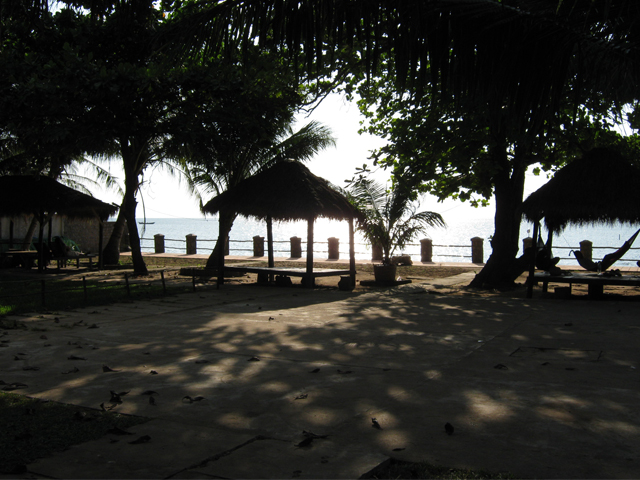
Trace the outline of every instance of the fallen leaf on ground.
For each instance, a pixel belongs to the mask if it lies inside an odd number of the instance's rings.
[[[303,440],[294,446],[301,448],[309,447],[311,444],[313,440],[313,437],[307,437]]]
[[[130,432],[129,432],[118,427],[114,427],[110,429],[106,431],[106,433],[114,435],[134,435],[134,433]]]
[[[148,435],[144,435],[131,442],[128,443],[131,444],[139,444],[148,443],[151,439],[152,438]]]

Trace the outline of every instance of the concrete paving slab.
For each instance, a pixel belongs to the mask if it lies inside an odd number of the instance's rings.
[[[306,438],[301,435],[294,442],[275,439],[258,439],[225,456],[193,469],[192,473],[217,478],[245,478],[249,479],[278,478],[357,478],[386,460],[386,455],[373,453],[360,446],[333,442],[331,438],[314,440],[306,447],[297,447]]]
[[[28,467],[31,472],[55,478],[94,478],[99,479],[158,478],[168,478],[199,463],[223,453],[250,440],[252,436],[213,429],[203,426],[186,425],[181,423],[154,420],[130,428],[131,436],[107,435],[100,439],[72,447],[68,450],[49,458],[37,460]],[[147,439],[149,440],[134,444],[130,443]]]
[[[119,304],[97,314],[90,310],[53,315],[22,317],[29,329],[12,330],[2,337],[9,345],[0,349],[3,381],[27,383],[20,393],[93,407],[110,401],[110,390],[129,392],[115,411],[152,417],[148,425],[174,425],[174,429],[159,427],[152,437],[177,453],[155,466],[143,456],[138,466],[129,449],[114,443],[114,458],[122,458],[120,470],[87,469],[83,476],[88,478],[160,476],[182,478],[242,477],[246,478],[301,477],[353,478],[389,456],[413,461],[426,460],[448,466],[510,471],[519,477],[632,478],[640,471],[640,418],[636,411],[640,400],[638,304],[632,303],[441,295],[427,293],[432,286],[415,284],[369,293],[288,290],[244,285],[180,296],[169,302]],[[72,449],[79,463],[67,474],[44,465],[32,473],[70,477],[89,465],[103,443],[94,446],[77,446]],[[210,455],[172,437],[199,431],[216,446]],[[310,449],[296,448],[303,430],[331,435]],[[455,425],[454,436],[444,433],[445,422]],[[154,390],[155,405],[151,405],[146,390]],[[233,441],[216,443],[219,433]],[[87,360],[69,360],[73,354]],[[372,417],[382,428],[373,428]],[[183,451],[188,463],[178,458]]]

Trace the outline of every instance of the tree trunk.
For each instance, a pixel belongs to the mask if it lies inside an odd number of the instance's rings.
[[[135,195],[139,185],[137,173],[128,173],[125,169],[125,199],[121,208],[124,210],[124,216],[126,220],[128,229],[132,260],[134,269],[134,274],[139,275],[147,275],[148,271],[141,252],[140,239],[135,216],[136,208],[137,203],[135,199]]]
[[[493,240],[491,240],[492,252],[484,267],[469,285],[477,288],[510,287],[514,285],[514,281],[523,271],[523,262],[517,261],[516,256],[519,249],[519,233],[521,220],[520,209],[523,199],[525,174],[526,168],[516,170],[510,175],[505,175],[495,181],[495,199],[496,209]]]
[[[220,248],[226,248],[226,241],[224,247],[220,241],[221,238],[228,239],[230,231],[237,216],[236,214],[225,211],[221,211],[218,216],[219,230],[218,240],[206,264],[206,268],[217,268],[219,261],[219,256]]]
[[[124,208],[122,204],[116,221],[110,237],[102,252],[104,264],[109,265],[118,265],[119,260],[121,240],[125,229],[125,223]]]
[[[34,215],[31,220],[30,224],[25,235],[21,248],[23,250],[29,250],[36,228],[38,225],[38,218]]]

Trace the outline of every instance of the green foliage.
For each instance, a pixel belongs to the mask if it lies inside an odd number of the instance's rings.
[[[203,49],[189,59],[170,48],[176,39],[176,31],[189,27],[180,21],[185,17],[178,2],[168,3],[169,16],[150,0],[137,2],[91,2],[89,9],[62,8],[54,13],[43,11],[34,19],[37,28],[17,19],[4,32],[0,61],[7,74],[0,82],[0,149],[18,146],[21,150],[21,161],[36,161],[40,172],[56,163],[65,165],[82,154],[109,157],[120,155],[125,173],[124,197],[121,211],[129,225],[134,264],[138,273],[146,273],[146,268],[140,252],[135,217],[135,196],[147,168],[181,160],[213,144],[219,151],[228,148],[220,138],[233,131],[235,149],[273,137],[273,126],[293,119],[293,113],[304,99],[297,81],[280,58],[255,48],[225,49],[226,55]],[[218,155],[208,159],[220,169],[227,168]],[[70,2],[71,7],[85,7],[85,2]],[[108,247],[120,243],[115,239]]]
[[[411,177],[422,191],[435,195],[440,199],[453,198],[471,202],[473,206],[485,205],[494,196],[496,184],[503,179],[515,179],[529,167],[539,163],[538,171],[553,171],[590,149],[604,146],[616,148],[631,157],[638,157],[639,136],[623,136],[616,129],[620,121],[617,105],[595,99],[576,109],[571,106],[570,97],[565,100],[555,116],[548,118],[539,131],[521,130],[520,124],[511,122],[508,107],[502,108],[503,116],[496,122],[495,114],[480,101],[457,101],[442,94],[401,90],[393,75],[393,63],[389,60],[385,71],[390,73],[349,86],[359,96],[358,105],[365,118],[362,131],[384,138],[389,142],[372,153],[373,163],[391,169],[396,177]]]
[[[347,192],[352,202],[363,213],[364,217],[358,224],[358,229],[372,245],[382,247],[384,255],[383,263],[389,264],[391,257],[397,248],[402,249],[419,235],[426,233],[428,227],[445,226],[444,220],[438,213],[427,211],[417,212],[415,207],[416,193],[410,184],[398,178],[391,190],[386,190],[383,186],[367,176],[369,172],[365,165],[362,169],[358,169],[355,176],[347,182]]]

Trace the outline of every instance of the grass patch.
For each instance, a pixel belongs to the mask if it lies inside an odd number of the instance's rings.
[[[445,480],[480,479],[512,479],[517,478],[510,473],[496,473],[483,470],[457,469],[434,465],[426,462],[418,462],[418,463],[402,461],[394,459],[390,459],[372,470],[365,478],[374,479],[441,479]]]
[[[44,294],[41,280],[4,281],[0,283],[0,315],[8,315],[33,312],[56,310],[67,310],[89,306],[105,305],[113,303],[149,298],[156,298],[164,295],[184,293],[192,290],[191,283],[187,280],[166,282],[166,292],[159,281],[135,280],[130,280],[128,291],[124,279],[116,281],[106,281],[96,277],[88,277],[83,285],[82,279],[46,279],[44,286]]]
[[[0,455],[0,473],[9,474],[17,474],[24,470],[24,466],[38,459],[66,449],[73,445],[100,438],[109,430],[116,427],[124,430],[138,424],[146,422],[147,418],[102,411],[50,401],[44,401],[30,397],[0,391]]]

